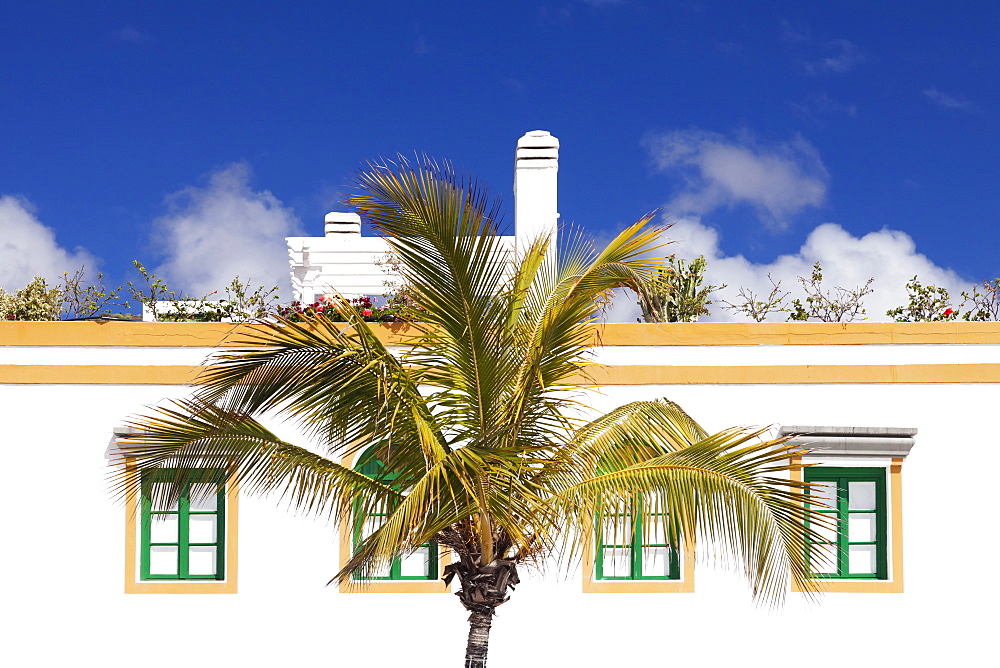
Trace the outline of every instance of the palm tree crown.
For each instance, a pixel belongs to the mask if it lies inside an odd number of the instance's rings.
[[[560,556],[571,563],[585,551],[599,517],[624,533],[629,509],[641,498],[648,517],[668,510],[665,530],[671,545],[699,538],[736,560],[759,598],[780,601],[790,577],[806,588],[803,486],[785,479],[791,449],[752,430],[731,429],[710,436],[678,406],[666,400],[634,402],[597,417],[586,406],[588,357],[602,301],[615,288],[628,288],[642,295],[663,258],[651,258],[661,231],[642,218],[599,251],[577,243],[563,249],[558,267],[548,260],[548,240],[540,239],[517,258],[497,230],[497,208],[474,183],[426,159],[372,165],[358,176],[359,191],[348,202],[387,240],[427,317],[410,325],[406,353],[392,352],[350,306],[332,299],[347,325],[319,317],[306,322],[262,321],[241,347],[215,356],[199,378],[195,395],[134,421],[140,431],[127,452],[138,470],[167,469],[175,478],[171,494],[207,470],[218,485],[234,479],[247,494],[279,491],[297,509],[335,518],[379,516],[385,521],[362,540],[334,579],[352,583],[383,571],[391,561],[433,541],[450,549],[453,556],[442,577],[460,582],[459,598],[471,614],[467,666],[484,666],[492,613],[519,580],[517,568]],[[256,419],[275,411],[293,419],[319,448],[305,448],[282,441]],[[380,466],[355,468],[341,464],[342,458],[368,449]],[[137,483],[121,473],[121,489]]]

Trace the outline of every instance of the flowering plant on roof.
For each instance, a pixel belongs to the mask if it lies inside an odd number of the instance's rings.
[[[364,296],[349,298],[338,296],[320,296],[316,301],[309,303],[294,301],[288,306],[279,307],[277,315],[297,323],[318,317],[323,317],[335,322],[345,322],[344,307],[355,310],[366,322],[403,322],[420,320],[423,310],[410,297],[391,296],[379,305],[372,297]]]

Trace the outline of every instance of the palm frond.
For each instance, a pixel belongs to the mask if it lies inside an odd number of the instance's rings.
[[[776,475],[788,470],[790,458],[803,453],[797,448],[783,445],[785,439],[756,441],[761,432],[736,428],[711,435],[685,448],[672,451],[623,468],[601,473],[561,491],[552,501],[566,516],[575,519],[579,532],[566,545],[567,554],[578,554],[593,529],[594,518],[606,514],[611,517],[641,497],[655,499],[670,516],[667,528],[670,544],[677,545],[692,539],[711,546],[720,562],[735,562],[748,580],[755,596],[766,602],[780,603],[788,589],[789,577],[807,592],[815,589],[808,579],[807,538],[818,538],[805,528],[809,514],[802,485]],[[624,533],[626,527],[615,527]]]
[[[156,409],[155,413],[135,420],[129,425],[138,431],[121,446],[123,456],[132,466],[112,468],[111,479],[113,490],[121,496],[137,492],[143,472],[168,469],[174,474],[173,484],[161,487],[159,493],[167,495],[162,501],[174,502],[181,489],[198,474],[199,481],[222,486],[235,479],[244,492],[261,495],[276,492],[296,511],[329,518],[348,512],[354,503],[383,504],[395,502],[400,495],[397,490],[305,449],[283,441],[249,416],[193,400],[184,400]]]
[[[349,445],[388,441],[400,448],[419,447],[424,458],[432,461],[444,455],[444,438],[417,387],[418,379],[381,342],[368,325],[350,308],[342,307],[348,324],[335,323],[322,316],[300,324],[281,319],[260,324],[256,332],[235,343],[244,346],[216,356],[199,378],[200,388],[198,395],[202,403],[216,403],[225,409],[250,414],[278,411],[298,424],[307,435],[329,446],[331,456],[351,451]]]

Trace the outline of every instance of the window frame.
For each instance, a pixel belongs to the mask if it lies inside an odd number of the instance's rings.
[[[430,541],[420,546],[428,548],[428,574],[419,576],[405,576],[401,574],[403,557],[395,557],[390,564],[389,575],[364,578],[352,574],[352,579],[359,582],[380,581],[385,582],[408,581],[433,581],[439,578],[439,568],[438,545],[436,541]],[[361,536],[366,520],[372,517],[388,517],[387,513],[361,515],[357,513],[357,503],[355,503],[355,509],[352,515],[352,551],[356,549],[361,541]]]
[[[602,538],[600,517],[595,517],[592,521],[595,530],[587,532],[583,544],[582,593],[612,594],[625,593],[693,593],[695,586],[695,542],[693,536],[685,536],[682,545],[671,546],[672,569],[668,576],[649,576],[636,579],[622,577],[598,578],[598,560],[604,558],[601,554]],[[636,558],[641,559],[641,547],[638,551],[631,549],[633,565]],[[641,522],[641,515],[634,515],[634,522]],[[641,528],[637,540],[642,540]],[[631,543],[637,539],[634,531]]]
[[[238,483],[232,479],[227,482],[225,489],[225,518],[222,533],[225,550],[225,563],[223,571],[224,580],[208,579],[185,580],[175,579],[161,579],[143,580],[141,576],[141,542],[142,524],[140,475],[134,457],[124,456],[126,472],[124,527],[124,593],[129,594],[235,594],[238,590],[238,536],[239,502]]]
[[[359,578],[352,577],[349,581],[338,583],[338,589],[343,593],[450,593],[450,587],[444,584],[440,577],[451,558],[449,550],[431,541],[430,546],[428,576],[401,576],[393,579],[393,574],[398,573],[402,558],[395,558],[390,567],[389,577]],[[349,517],[341,517],[339,524],[339,561],[341,568],[349,561],[354,552],[363,521],[353,509]],[[371,476],[379,471],[363,470],[371,466],[375,458],[370,455],[372,448],[367,448],[359,453],[353,452],[345,455],[340,462],[344,466]],[[384,476],[380,478],[384,483],[392,479]]]
[[[834,569],[829,572],[811,572],[811,578],[826,580],[866,580],[885,581],[889,579],[888,564],[888,524],[887,473],[885,467],[812,466],[805,469],[804,482],[812,484],[832,483],[835,487],[836,507],[832,509],[816,508],[811,511],[826,517],[835,516],[837,526],[837,545],[833,552],[832,558]],[[850,568],[850,545],[875,545],[875,568],[873,573],[851,573]],[[875,486],[874,509],[852,510],[849,505],[850,482],[873,482]],[[875,541],[850,541],[849,524],[852,515],[875,515]]]
[[[804,483],[804,471],[814,467],[851,468],[883,468],[886,473],[885,501],[886,505],[886,553],[887,577],[883,580],[868,578],[811,578],[811,586],[808,590],[792,582],[792,592],[809,593],[817,590],[826,593],[904,593],[902,474],[903,457],[844,457],[821,452],[809,455],[792,457],[790,475],[793,482]]]
[[[645,543],[644,537],[648,516],[661,516],[664,522],[669,521],[669,512],[654,513],[647,515],[643,506],[643,499],[639,497],[625,509],[631,512],[602,513],[598,515],[595,528],[595,541],[596,549],[593,574],[594,580],[603,582],[612,581],[676,581],[681,579],[680,559],[676,547],[667,542],[661,543]],[[627,526],[631,536],[628,541],[610,544],[604,542],[604,520],[609,514],[632,517]],[[643,549],[657,547],[667,547],[668,575],[647,575],[643,573]],[[629,575],[623,576],[604,575],[604,555],[606,549],[627,549],[629,553]]]
[[[152,484],[172,482],[176,469],[159,469],[143,473],[141,482],[140,509],[140,581],[224,581],[226,568],[226,496],[225,485],[216,491],[216,509],[211,511],[191,510],[191,486],[209,480],[213,472],[206,470],[191,477],[179,497],[176,510],[153,510],[151,495],[147,490]],[[151,574],[152,547],[177,546],[177,568],[175,574]],[[153,543],[151,539],[152,520],[154,515],[177,515],[178,521],[176,541]],[[189,561],[190,547],[215,547],[215,574],[191,574]],[[192,516],[212,516],[216,517],[215,541],[191,543],[190,536]]]

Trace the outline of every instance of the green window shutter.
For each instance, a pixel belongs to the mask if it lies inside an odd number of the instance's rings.
[[[225,512],[226,496],[224,488],[208,489],[216,486],[208,482],[209,474],[191,476],[184,484],[177,498],[168,497],[168,490],[174,483],[175,471],[169,468],[144,473],[141,483],[141,513],[140,580],[225,580]]]
[[[810,506],[810,510],[825,520],[812,522],[810,526],[822,535],[822,540],[811,542],[824,546],[809,550],[810,562],[814,577],[822,578],[888,580],[886,469],[879,467],[807,467],[805,471],[805,481],[823,486],[813,488],[809,494],[818,501]]]
[[[655,508],[640,497],[626,509],[630,512],[605,512],[598,519],[596,530],[595,580],[680,580],[679,560],[676,548],[669,544],[667,526],[669,515],[663,508]]]
[[[438,579],[439,549],[435,540],[421,545],[413,554],[393,559],[387,572],[364,579],[383,581],[398,581],[415,580],[422,581]],[[352,543],[355,548],[385,521],[389,513],[388,509],[382,512],[361,514],[356,502],[352,530]],[[390,485],[396,477],[393,473],[384,473],[384,463],[375,457],[373,448],[369,448],[359,458],[355,470],[367,476]]]

